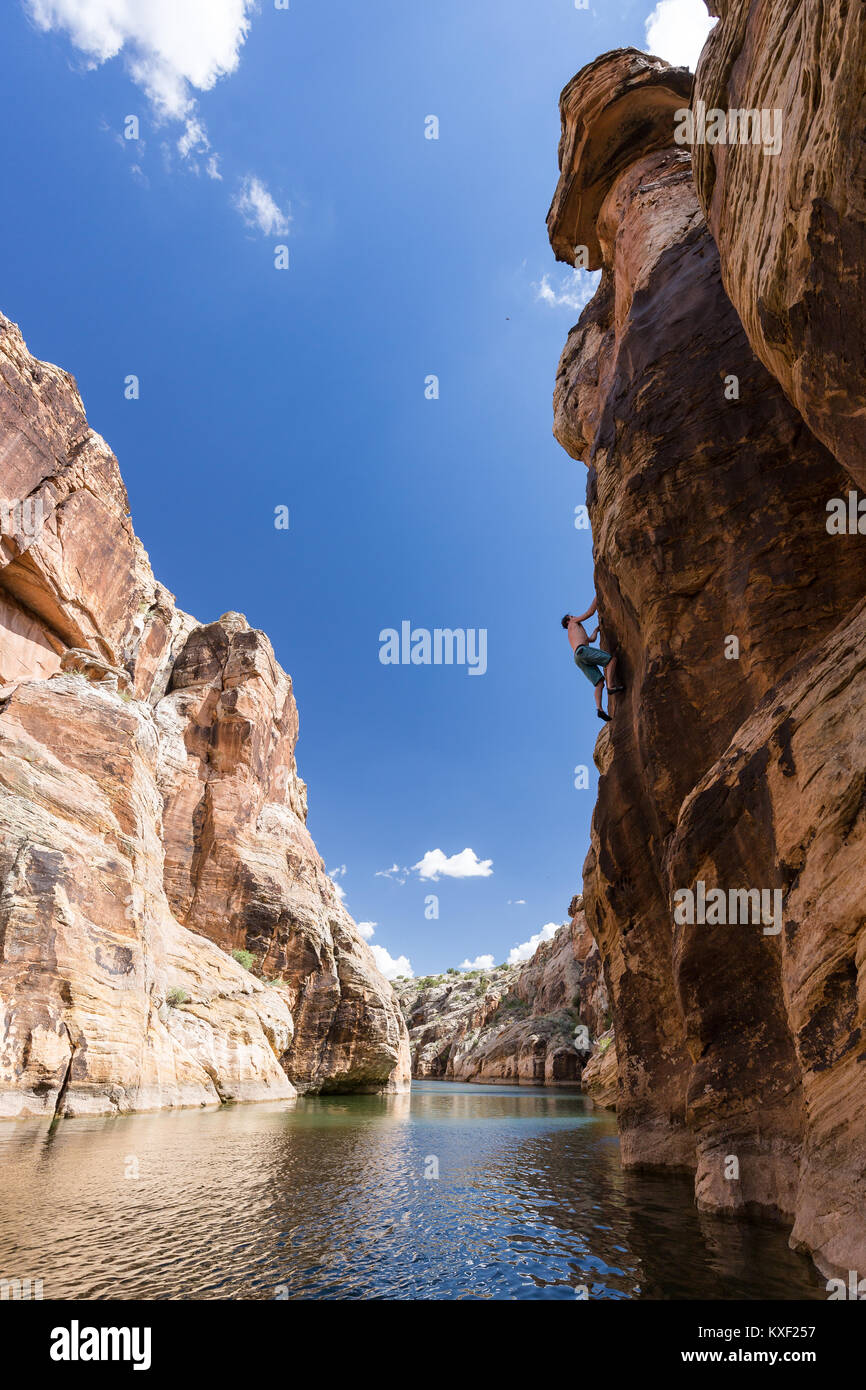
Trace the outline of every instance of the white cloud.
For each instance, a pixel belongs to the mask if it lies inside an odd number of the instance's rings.
[[[199,114],[196,94],[210,91],[219,80],[235,73],[259,0],[23,0],[28,15],[42,32],[62,31],[83,56],[89,68],[96,68],[113,59],[121,57],[132,80],[147,97],[157,123],[172,122],[183,126],[175,147],[189,169],[200,173],[199,157],[210,180],[222,181],[218,154],[212,152],[207,130]],[[281,209],[262,180],[248,173],[233,203],[249,227],[256,227],[266,236],[287,234],[291,218],[287,210]]]
[[[375,922],[358,922],[357,927],[358,931],[365,940],[369,940],[374,935],[376,926],[379,924]]]
[[[241,190],[234,200],[234,204],[248,226],[258,228],[265,236],[278,235],[285,235],[288,231],[291,218],[289,212],[280,209],[264,183],[254,175],[247,175],[242,182]]]
[[[492,969],[495,963],[493,954],[484,954],[476,957],[474,961],[465,960],[459,967],[461,970]]]
[[[518,899],[516,900],[507,900],[507,905],[526,905],[526,900],[522,899]]]
[[[675,66],[687,66],[694,71],[704,44],[709,33],[716,21],[709,16],[703,0],[660,0],[645,22],[647,51],[660,57]]]
[[[441,876],[461,879],[471,877],[486,877],[492,874],[492,859],[480,861],[472,849],[467,847],[460,853],[448,857],[439,849],[427,851],[419,862],[412,866],[418,873],[420,878],[436,880]]]
[[[177,148],[182,158],[186,159],[193,153],[205,154],[209,148],[209,143],[205,129],[203,125],[197,116],[191,116],[186,122],[184,132],[177,142]]]
[[[404,884],[408,876],[409,870],[405,867],[401,869],[395,862],[388,870],[375,872],[374,876],[388,878],[400,884]]]
[[[375,943],[371,947],[378,968],[387,980],[393,980],[398,976],[414,977],[414,972],[407,956],[400,956],[393,959],[385,948]]]
[[[594,296],[600,280],[600,272],[593,272],[582,269],[573,269],[558,288],[553,286],[549,274],[544,274],[540,283],[535,283],[536,299],[555,308],[566,307],[573,311],[581,311]]]
[[[159,119],[187,120],[195,109],[193,91],[209,91],[219,79],[236,71],[257,0],[143,0],[24,0],[25,8],[35,24],[43,31],[62,30],[87,58],[89,66],[96,67],[122,54],[134,82],[145,92]]]
[[[508,963],[512,965],[521,963],[530,959],[539,945],[543,942],[549,941],[559,929],[559,924],[549,923],[543,926],[538,933],[534,934],[529,940],[513,948],[509,954]]]

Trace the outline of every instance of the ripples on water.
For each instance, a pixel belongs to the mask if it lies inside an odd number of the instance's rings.
[[[697,1214],[690,1179],[623,1173],[614,1120],[568,1092],[416,1082],[409,1097],[310,1097],[293,1103],[62,1122],[51,1134],[43,1122],[0,1122],[0,1277],[42,1279],[45,1299],[497,1298],[574,1300],[582,1286],[591,1298],[826,1298],[826,1291],[810,1262],[788,1250],[785,1230]]]

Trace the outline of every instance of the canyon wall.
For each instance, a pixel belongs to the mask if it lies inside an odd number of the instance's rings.
[[[721,17],[710,33],[697,70],[694,99],[706,108],[779,112],[780,150],[770,157],[754,141],[695,146],[695,181],[701,204],[719,249],[723,281],[756,354],[777,379],[815,435],[833,452],[859,486],[866,486],[866,299],[861,288],[866,245],[866,110],[863,91],[866,68],[866,8],[849,0],[714,0],[708,11]]]
[[[204,627],[182,611],[155,578],[132,526],[118,462],[89,425],[71,376],[30,356],[16,327],[0,317],[0,1107],[0,1115],[108,1113],[239,1100],[284,1099],[306,1090],[395,1090],[409,1084],[408,1038],[395,996],[336,895],[306,827],[306,789],[296,770],[297,712],[291,686],[266,637],[233,612]]]
[[[456,972],[398,983],[397,990],[409,1029],[413,1077],[482,1083],[579,1086],[584,1067],[595,1051],[596,1039],[607,1029],[609,1006],[598,947],[589,931],[579,896],[570,904],[570,919],[547,941],[542,941],[529,961],[461,975]]]
[[[769,356],[755,350],[725,288],[718,249],[694,188],[690,151],[675,142],[675,113],[690,104],[692,76],[633,49],[605,55],[579,73],[561,95],[560,177],[547,223],[557,258],[601,270],[600,287],[568,338],[555,384],[555,434],[569,454],[586,464],[602,644],[618,652],[625,687],[595,748],[600,781],[584,881],[585,912],[604,959],[614,1019],[623,1162],[694,1169],[698,1204],[713,1211],[770,1213],[795,1222],[792,1240],[832,1270],[866,1265],[861,1179],[866,1165],[866,1101],[854,1085],[864,1052],[860,1031],[864,1006],[863,931],[853,898],[864,827],[866,757],[857,745],[857,708],[866,695],[856,644],[866,583],[859,536],[828,534],[826,504],[850,486],[844,459],[831,453],[832,430],[819,433]],[[674,895],[699,883],[726,891],[757,889],[781,893],[780,922],[715,925],[674,921]],[[736,278],[743,256],[731,251],[729,276]],[[738,291],[750,303],[749,273]]]

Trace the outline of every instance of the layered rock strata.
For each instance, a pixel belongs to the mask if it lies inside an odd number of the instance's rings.
[[[723,286],[718,250],[695,193],[689,151],[675,142],[676,114],[689,104],[690,74],[630,49],[605,55],[578,74],[562,94],[561,176],[548,219],[557,257],[601,269],[601,285],[568,338],[555,385],[555,434],[572,457],[585,462],[603,643],[618,652],[626,689],[596,747],[601,778],[584,881],[586,915],[605,960],[616,1032],[618,1109],[625,1163],[694,1168],[699,1203],[714,1210],[771,1212],[796,1222],[793,1239],[831,1267],[866,1265],[866,1229],[854,1216],[854,1173],[866,1171],[866,1124],[851,1081],[865,1055],[860,1032],[864,1002],[862,924],[847,896],[831,891],[863,833],[865,760],[857,745],[853,712],[866,696],[856,658],[820,684],[821,661],[852,651],[851,612],[866,591],[859,536],[828,534],[826,501],[845,493],[849,478],[754,352]],[[675,922],[675,894],[709,889],[778,891],[780,930],[755,921],[723,925]],[[745,737],[750,757],[731,754]]]
[[[306,790],[296,771],[297,712],[291,686],[266,637],[234,613],[204,627],[182,611],[155,578],[130,520],[126,495],[114,455],[88,424],[72,377],[30,356],[15,325],[0,322],[0,1115],[72,1115],[290,1097],[300,1090],[389,1090],[408,1085],[408,1038],[395,996],[336,896],[306,827]]]

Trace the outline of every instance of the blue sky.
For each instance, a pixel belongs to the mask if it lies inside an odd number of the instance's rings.
[[[2,7],[6,215],[0,224],[1,309],[21,326],[31,351],[75,375],[91,422],[119,456],[135,523],[158,578],[203,622],[234,608],[267,633],[293,681],[300,711],[299,770],[310,786],[310,829],[356,920],[376,924],[370,943],[424,973],[489,955],[498,963],[547,924],[561,922],[580,881],[597,781],[591,755],[598,730],[590,687],[576,672],[558,619],[592,599],[591,539],[572,522],[585,497],[585,473],[551,438],[551,400],[558,357],[587,289],[549,252],[544,219],[557,178],[558,94],[571,75],[601,52],[627,44],[644,48],[652,0],[621,0],[578,11],[571,0],[292,0],[289,11],[237,0],[17,0]],[[473,678],[465,666],[385,666],[379,660],[379,632],[408,620],[416,628],[487,629],[487,672]],[[663,0],[655,49],[676,60],[705,24],[701,0]],[[275,269],[275,246],[289,247],[289,270]],[[124,379],[139,377],[140,399],[125,399]],[[575,790],[574,769],[589,766],[589,788]],[[289,507],[289,530],[274,528],[276,507]],[[439,118],[439,140],[424,139],[427,116]],[[139,139],[123,138],[129,114],[139,118]],[[424,397],[429,375],[439,376],[439,399]],[[428,895],[438,895],[438,919],[424,916]]]

